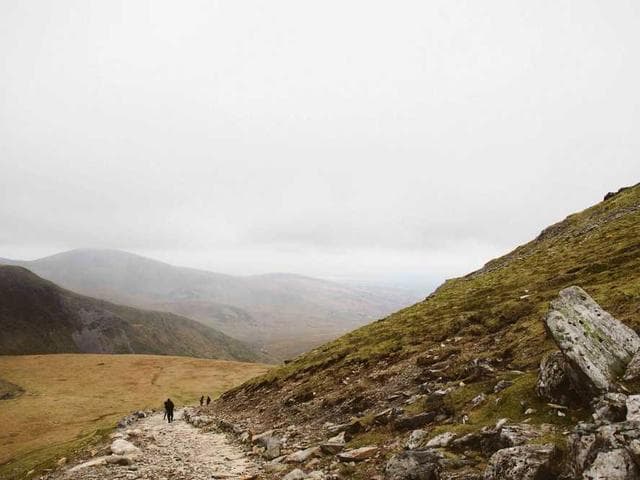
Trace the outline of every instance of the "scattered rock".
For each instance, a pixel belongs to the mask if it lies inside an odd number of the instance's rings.
[[[495,385],[494,389],[494,393],[498,393],[503,390],[513,385],[512,381],[505,380],[501,380]]]
[[[610,392],[593,399],[591,403],[594,411],[594,419],[601,421],[612,422],[617,422],[625,420],[627,413],[627,396],[623,394],[614,392]]]
[[[436,415],[436,412],[427,412],[414,415],[405,415],[398,417],[394,420],[393,424],[395,428],[401,430],[416,429],[425,425],[433,421]]]
[[[640,395],[631,395],[626,398],[626,421],[635,421],[640,422]]]
[[[426,431],[420,429],[412,431],[410,436],[406,443],[405,448],[411,450],[418,449],[422,445],[423,441],[427,435]]]
[[[553,462],[555,454],[555,447],[551,444],[544,445],[526,445],[499,450],[491,456],[487,467],[484,474],[484,480],[502,480],[507,479],[530,480],[535,480],[545,478],[556,478],[553,474]]]
[[[320,447],[311,447],[306,449],[295,452],[286,456],[283,460],[284,463],[303,463],[320,453]]]
[[[583,376],[587,387],[594,392],[604,392],[614,390],[617,379],[624,374],[627,366],[636,352],[640,349],[640,338],[633,330],[617,320],[604,310],[581,288],[574,286],[561,291],[558,298],[551,302],[551,309],[545,319],[546,325],[557,344],[573,368]]]
[[[114,464],[124,466],[132,465],[133,464],[133,460],[131,457],[123,455],[112,455],[107,457],[106,458],[106,463],[110,464]]]
[[[346,444],[347,440],[347,433],[343,431],[339,434],[329,439],[325,442],[320,445],[321,450],[325,453],[332,455],[336,454],[343,450]]]
[[[136,454],[140,453],[140,449],[130,442],[126,440],[122,439],[116,439],[111,445],[110,449],[113,454],[118,455],[125,455]]]
[[[378,451],[378,447],[372,446],[367,446],[359,448],[350,450],[338,454],[337,457],[340,461],[344,462],[361,461],[371,457],[375,455]]]
[[[299,469],[295,469],[287,474],[281,479],[284,480],[304,480],[306,477],[305,473],[301,470]]]
[[[427,442],[426,447],[430,448],[433,447],[446,447],[456,438],[456,434],[452,432],[445,432],[438,435],[433,438]]]
[[[475,408],[477,407],[486,401],[486,396],[484,393],[480,393],[480,394],[473,398],[470,403],[471,403],[471,408]]]
[[[106,456],[101,456],[103,457],[98,457],[86,462],[77,465],[73,467],[68,470],[70,472],[74,472],[88,468],[107,464],[106,463]]]
[[[359,420],[355,420],[348,423],[336,425],[332,425],[328,427],[328,431],[334,434],[340,433],[344,431],[350,434],[360,433],[364,428],[362,424]]]

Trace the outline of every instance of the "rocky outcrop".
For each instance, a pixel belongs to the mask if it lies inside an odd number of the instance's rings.
[[[618,321],[603,309],[581,288],[574,286],[561,291],[558,298],[551,302],[551,309],[547,315],[545,321],[549,331],[573,369],[584,377],[584,386],[597,393],[615,390],[617,381],[625,372],[627,366],[640,347],[640,337],[630,328]]]
[[[527,445],[503,449],[496,452],[490,459],[484,475],[484,480],[503,480],[507,479],[530,480],[536,480],[546,478],[555,478],[553,471],[555,467],[554,463],[555,451],[554,445],[550,444],[544,445]]]

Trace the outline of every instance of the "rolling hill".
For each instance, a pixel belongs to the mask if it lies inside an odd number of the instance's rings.
[[[424,442],[442,433],[461,440],[446,451],[442,464],[449,478],[481,478],[489,456],[500,446],[486,443],[501,433],[495,422],[503,418],[520,431],[534,430],[538,443],[547,442],[561,454],[567,451],[566,436],[577,423],[591,418],[589,411],[579,405],[557,406],[538,397],[535,392],[540,360],[545,353],[558,347],[546,333],[544,318],[559,290],[578,284],[607,311],[634,330],[640,332],[640,184],[606,196],[602,202],[545,229],[537,238],[465,276],[447,281],[423,301],[312,350],[224,395],[214,408],[218,414],[259,431],[290,425],[303,432],[307,446],[327,440],[327,428],[354,434],[345,448],[372,446],[380,451],[373,460],[359,464],[348,472],[349,478],[368,478],[380,472],[382,460],[400,452],[412,429],[427,423]]]
[[[84,296],[64,289],[49,281],[43,279],[23,267],[2,265],[0,269],[0,355],[60,353],[135,353],[175,355],[248,361],[268,360],[266,356],[255,352],[251,347],[220,332],[190,319],[166,312],[142,310]]]
[[[353,329],[382,317],[421,298],[414,292],[397,289],[356,288],[339,283],[290,274],[272,274],[248,276],[234,276],[175,266],[122,251],[85,249],[69,251],[32,261],[24,261],[4,259],[0,263],[24,266],[37,274],[66,288],[86,295],[136,307],[167,311],[191,318],[241,340],[258,346],[281,358],[300,353]]]

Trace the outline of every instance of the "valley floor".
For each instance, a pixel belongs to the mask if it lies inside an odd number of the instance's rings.
[[[266,371],[269,367],[264,365],[183,357],[136,355],[61,354],[57,355],[0,356],[0,472],[0,480],[23,478],[27,471],[33,470],[37,473],[56,466],[57,461],[70,453],[99,442],[111,431],[121,417],[137,409],[159,409],[166,398],[170,396],[177,406],[196,403],[202,394],[215,398],[222,392]]]
[[[140,453],[132,456],[134,462],[130,465],[107,464],[76,469],[77,465],[59,471],[43,478],[50,480],[81,480],[150,479],[199,480],[252,478],[257,472],[257,466],[249,459],[241,448],[228,442],[226,434],[203,432],[182,420],[182,411],[178,411],[174,422],[168,425],[160,412],[134,423],[128,431],[128,439],[140,449]],[[118,436],[124,433],[119,432],[113,435]]]

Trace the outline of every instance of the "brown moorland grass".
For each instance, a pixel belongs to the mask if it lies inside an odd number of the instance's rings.
[[[136,409],[161,408],[163,400],[170,396],[177,405],[194,402],[203,394],[215,398],[222,392],[266,371],[270,367],[266,365],[184,357],[136,355],[58,354],[54,355],[0,356],[0,377],[6,385],[13,385],[25,391],[16,390],[15,397],[0,401],[0,479],[22,478],[31,469],[38,471],[51,465],[59,458],[108,432],[121,417]]]

